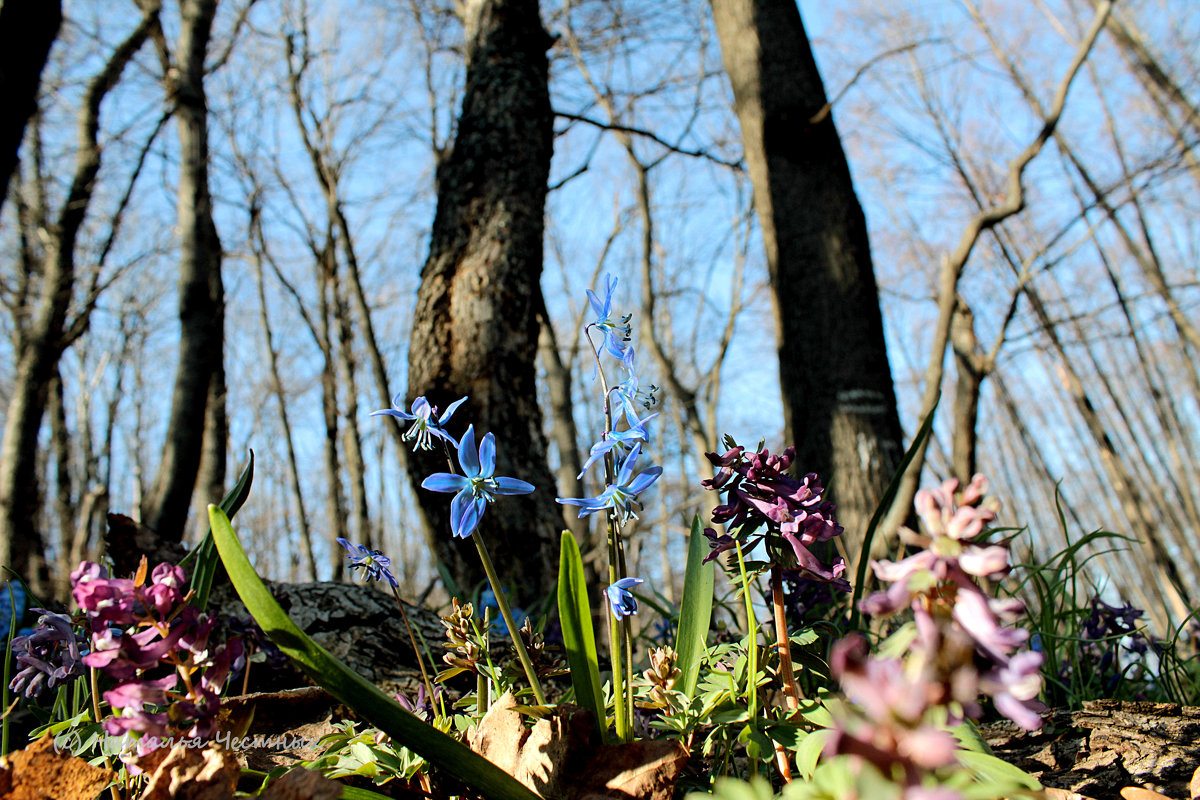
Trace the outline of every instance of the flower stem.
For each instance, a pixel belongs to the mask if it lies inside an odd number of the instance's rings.
[[[758,669],[757,620],[753,608],[749,582],[745,566],[744,556],[740,540],[735,544],[748,630],[746,640],[747,668],[747,680],[746,701],[750,726],[756,724],[757,710],[757,681]],[[757,759],[751,759],[753,774],[758,775],[758,766]]]
[[[784,604],[782,567],[775,563],[771,569],[770,581],[772,593],[772,600],[777,641],[776,646],[780,662],[780,673],[786,704],[789,711],[797,711],[803,694],[795,678]]]
[[[96,723],[99,724],[101,720],[98,679],[98,670],[94,667],[89,667],[92,707]],[[120,796],[114,783],[109,789],[112,800],[120,800]],[[104,758],[105,768],[113,772],[111,759],[105,753]]]
[[[435,702],[433,686],[426,668],[423,655],[419,647],[413,630],[398,591],[398,587],[391,587],[414,652],[428,697],[431,703]]]
[[[519,629],[515,622],[503,592],[503,588],[481,536],[475,535],[471,537],[475,543],[498,606],[510,634],[519,659],[530,682],[536,700],[539,706],[546,706],[547,702],[539,681],[523,642]]]

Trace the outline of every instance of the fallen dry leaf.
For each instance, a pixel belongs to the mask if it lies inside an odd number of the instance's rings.
[[[1120,796],[1126,800],[1171,800],[1170,798],[1156,791],[1140,787],[1125,787],[1120,790]]]
[[[643,740],[626,744],[606,745],[598,749],[585,773],[586,786],[579,788],[579,800],[607,800],[611,798],[638,798],[642,800],[671,800],[676,782],[686,763],[688,756],[687,748],[678,740]]]
[[[341,797],[344,787],[341,783],[327,779],[320,772],[303,768],[298,768],[292,770],[270,784],[266,790],[259,796],[260,800],[336,800]]]
[[[580,762],[591,750],[587,726],[579,714],[564,710],[538,720],[531,728],[527,728],[520,713],[515,710],[517,704],[510,691],[494,703],[469,738],[471,748],[544,798],[563,798],[579,777],[567,766],[572,758]]]
[[[561,707],[527,729],[511,694],[505,694],[491,708],[468,739],[471,747],[547,800],[610,800],[634,798],[641,800],[669,800],[688,756],[687,750],[680,742],[671,740],[650,740],[617,745],[597,745],[592,738],[593,727],[588,712],[572,707]]]
[[[236,758],[217,744],[211,742],[204,748],[173,747],[155,768],[145,789],[139,800],[229,800],[233,798],[240,771]]]
[[[14,752],[0,760],[0,800],[84,800],[97,797],[108,785],[115,776],[111,771],[90,765],[84,760],[66,753],[55,752],[53,738],[47,735],[23,750]]]
[[[1048,800],[1092,800],[1094,799],[1071,791],[1057,788],[1047,787],[1042,790]]]
[[[1047,787],[1041,790],[1046,796],[1046,800],[1093,800],[1085,794],[1081,794],[1078,792],[1072,792],[1068,789],[1056,789],[1053,787]]]

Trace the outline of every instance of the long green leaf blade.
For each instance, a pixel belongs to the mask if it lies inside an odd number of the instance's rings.
[[[709,550],[700,519],[698,515],[693,518],[691,527],[683,590],[680,606],[678,631],[675,649],[677,654],[676,665],[682,672],[677,687],[691,700],[695,694],[711,619],[714,585],[714,570],[712,565],[702,563]]]
[[[591,711],[602,741],[607,728],[606,709],[599,673],[598,656],[580,550],[572,532],[563,530],[561,540],[561,550],[557,594],[557,601],[564,642],[577,704]]]
[[[538,800],[538,796],[492,763],[449,736],[418,719],[373,685],[347,667],[310,639],[287,615],[275,600],[250,563],[224,512],[216,506],[209,506],[210,524],[215,545],[239,597],[264,631],[301,669],[333,696],[400,743],[486,797],[498,800]]]
[[[857,629],[859,617],[858,605],[865,585],[865,579],[872,542],[878,527],[894,501],[903,476],[924,440],[930,433],[937,408],[936,404],[924,420],[903,457],[868,525],[860,551],[851,605],[851,613],[850,630]]]
[[[214,545],[211,528],[200,544],[182,561],[181,566],[194,556],[196,563],[192,570],[191,587],[195,592],[190,603],[202,611],[206,609],[207,603],[220,561]],[[230,520],[246,501],[253,481],[254,465],[254,454],[250,449],[248,462],[235,485],[223,499],[219,506]]]

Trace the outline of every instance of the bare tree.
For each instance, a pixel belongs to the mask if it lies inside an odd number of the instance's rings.
[[[0,96],[7,98],[8,111],[0,128],[0,210],[6,200],[10,180],[18,162],[18,152],[28,120],[37,110],[37,100],[41,74],[48,59],[51,46],[57,36],[62,20],[61,0],[6,0],[0,8]]]
[[[787,440],[796,444],[796,462],[800,470],[817,472],[828,485],[853,546],[878,503],[901,455],[901,435],[866,227],[824,88],[797,6],[792,0],[712,0],[713,15],[740,125],[770,272]]]
[[[181,541],[193,493],[203,463],[205,469],[202,490],[223,483],[227,430],[224,406],[224,293],[221,272],[221,245],[213,218],[209,179],[208,110],[204,84],[205,62],[218,0],[180,0],[181,26],[176,60],[171,59],[160,39],[169,94],[175,106],[182,159],[178,187],[178,215],[180,234],[179,295],[180,346],[166,443],[154,482],[145,503],[143,522],[168,541]]]
[[[77,283],[76,246],[94,193],[101,164],[101,148],[98,142],[101,104],[158,22],[159,4],[144,1],[140,21],[107,58],[98,73],[90,80],[78,114],[75,165],[68,191],[56,219],[49,219],[43,189],[37,188],[42,175],[32,177],[35,199],[22,210],[25,223],[50,234],[45,238],[32,232],[24,237],[17,281],[4,300],[16,320],[14,335],[15,368],[0,452],[0,563],[25,576],[36,592],[48,587],[43,541],[37,522],[39,513],[38,436],[50,386],[63,351],[87,330],[90,314],[103,287],[98,270],[94,271],[75,314],[70,314]],[[119,215],[113,219],[113,234],[119,226]],[[137,179],[136,169],[129,184]]]
[[[552,120],[547,82],[549,37],[543,29],[536,0],[471,0],[463,5],[467,50],[466,84],[453,147],[437,171],[438,200],[429,254],[422,275],[410,344],[409,395],[424,395],[442,409],[463,394],[471,397],[454,421],[471,419],[479,435],[493,431],[498,437],[497,474],[517,476],[541,488],[531,496],[505,498],[503,513],[488,514],[477,535],[488,537],[503,581],[517,592],[540,592],[552,584],[557,552],[558,513],[548,495],[555,483],[548,464],[535,383],[544,209],[551,152]],[[484,578],[476,556],[451,538],[447,498],[418,489],[417,496],[433,524],[431,544],[459,584],[468,588]],[[427,473],[446,470],[444,457],[422,453],[411,460],[417,469],[409,474],[416,487]]]

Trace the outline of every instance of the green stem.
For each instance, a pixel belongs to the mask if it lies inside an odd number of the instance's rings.
[[[425,665],[424,659],[397,588],[393,586],[392,591],[408,634],[413,651],[418,664],[429,702],[433,705],[435,696],[431,680]]]
[[[94,720],[98,725],[101,721],[100,700],[100,695],[98,685],[98,670],[94,667],[89,667],[92,708],[94,715]],[[112,800],[120,800],[120,796],[114,783],[109,789]],[[104,757],[104,763],[107,770],[113,771],[112,763],[107,753]]]
[[[758,672],[757,633],[758,624],[752,605],[752,600],[748,578],[745,567],[744,557],[740,541],[736,541],[736,549],[741,583],[748,624],[746,645],[747,659],[747,686],[746,699],[750,724],[756,724],[757,708],[757,676]],[[756,776],[758,772],[757,759],[751,759],[751,768]]]
[[[631,682],[626,680],[628,671],[623,622],[613,613],[606,593],[602,594],[604,613],[609,621],[609,639],[612,673],[615,726],[618,741],[626,744],[632,740],[632,713],[626,700]],[[624,568],[619,523],[615,511],[610,510],[607,515],[609,560],[609,585],[616,583],[622,576]],[[606,473],[611,473],[611,458],[606,456],[605,461]]]
[[[634,717],[634,710],[632,635],[632,622],[628,616],[621,620],[620,630],[624,672],[623,677],[625,713],[625,717],[628,722],[628,738],[622,741],[630,741],[632,737],[632,721]],[[629,574],[626,563],[623,542],[619,535],[618,526],[617,551],[618,572],[621,578],[625,577]]]
[[[519,629],[512,615],[500,581],[481,536],[475,535],[471,537],[475,543],[498,606],[510,634],[519,659],[524,669],[539,706],[546,706],[547,702],[539,681],[523,642]]]

